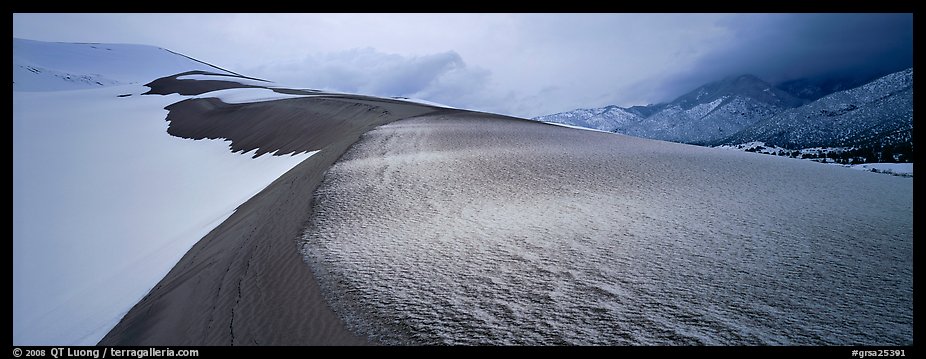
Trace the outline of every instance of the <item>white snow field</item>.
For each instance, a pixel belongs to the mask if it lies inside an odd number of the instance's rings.
[[[166,106],[187,97],[181,96],[140,95],[149,89],[141,84],[161,76],[196,69],[220,71],[159,48],[133,45],[71,44],[44,43],[14,38],[13,147],[13,345],[95,345],[180,259],[191,246],[235,211],[238,206],[313,153],[253,158],[248,154],[231,153],[228,141],[183,139],[167,134]],[[75,82],[43,75],[45,70],[107,80],[104,86]],[[27,64],[44,72],[17,75],[17,66]]]
[[[755,153],[729,151],[518,121],[458,115],[401,120],[370,131],[330,169],[316,193],[313,220],[304,235],[304,252],[333,308],[353,331],[388,344],[825,345],[911,345],[912,341],[913,180]]]
[[[851,168],[856,169],[897,175],[906,176],[912,176],[914,172],[913,169],[913,163],[867,163],[861,164],[851,165]]]
[[[813,154],[828,153],[832,151],[839,152],[854,149],[851,147],[819,147],[805,148],[798,150],[787,149],[767,144],[761,141],[753,141],[734,145],[723,145],[712,147],[719,149],[744,151],[748,150],[758,153],[774,155],[786,154],[794,151],[798,151],[802,154],[806,153]],[[816,162],[827,165],[839,166],[879,173],[900,176],[913,177],[913,162],[899,163],[881,163],[843,164],[837,163],[830,159],[826,162],[817,162],[820,161],[827,161],[827,159],[808,158],[800,160]]]
[[[227,81],[237,82],[244,85],[248,85],[268,87],[277,87],[276,83],[268,81],[262,81],[246,78],[216,74],[186,74],[188,75],[177,76],[176,79],[181,80],[197,80],[204,81],[202,80]]]
[[[67,43],[47,42],[13,38],[13,91],[49,91],[93,88],[125,84],[144,84],[161,77],[194,70],[201,70],[215,73],[230,74],[226,71],[155,46],[124,44]]]
[[[416,98],[413,98],[398,96],[396,97],[391,97],[392,99],[416,103],[432,106],[453,109],[457,109],[459,108],[435,102]]]
[[[216,90],[192,97],[195,98],[216,98],[225,103],[231,104],[252,103],[304,97],[316,97],[324,95],[297,95],[274,92],[273,90],[265,88],[232,88],[230,89]]]

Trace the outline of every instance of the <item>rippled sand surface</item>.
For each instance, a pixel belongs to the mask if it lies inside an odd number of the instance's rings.
[[[708,344],[879,345],[912,343],[912,180],[778,157],[705,148],[505,119],[458,115],[450,117],[426,117],[397,121],[368,132],[329,171],[315,194],[314,216],[304,235],[304,252],[329,303],[352,331],[386,344]]]

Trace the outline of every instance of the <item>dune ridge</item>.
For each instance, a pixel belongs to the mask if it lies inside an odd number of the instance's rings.
[[[168,274],[100,341],[98,345],[364,345],[370,342],[349,332],[329,307],[320,293],[310,268],[302,261],[297,242],[312,207],[312,194],[321,181],[326,170],[365,132],[379,125],[400,119],[449,110],[399,101],[378,100],[374,98],[341,96],[337,98],[305,98],[246,104],[226,104],[211,98],[186,100],[170,106],[171,135],[187,138],[229,138],[234,150],[247,151],[258,148],[258,153],[321,150],[286,173],[238,208],[235,213],[195,244]],[[172,89],[178,83],[175,75],[161,82]],[[233,126],[219,126],[232,122],[240,124],[237,132]],[[168,92],[153,85],[151,93]],[[281,134],[280,125],[287,129]]]

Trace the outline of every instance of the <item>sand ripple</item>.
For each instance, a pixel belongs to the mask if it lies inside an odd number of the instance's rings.
[[[401,120],[367,133],[330,171],[315,194],[314,217],[304,237],[306,258],[316,274],[330,304],[353,331],[388,344],[912,344],[912,180],[787,159],[667,143],[511,120],[456,117]]]

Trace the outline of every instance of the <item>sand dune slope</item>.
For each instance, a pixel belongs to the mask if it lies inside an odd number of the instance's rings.
[[[259,103],[230,104],[211,98],[190,99],[169,106],[170,134],[186,138],[228,138],[234,151],[255,151],[255,155],[320,150],[238,208],[234,214],[195,245],[170,272],[99,344],[164,345],[542,344],[698,344],[737,345],[776,344],[879,345],[912,343],[912,180],[790,159],[692,146],[561,127],[507,117],[359,96],[323,95]]]
[[[189,100],[172,108],[169,116],[186,119],[195,118],[210,126],[194,128],[197,132],[187,137],[227,137],[236,145],[264,152],[292,149],[302,151],[321,149],[321,151],[295,167],[242,205],[235,213],[196,244],[155,288],[141,301],[100,341],[101,345],[327,345],[362,344],[367,341],[348,332],[323,299],[311,272],[298,253],[297,240],[311,210],[312,193],[321,180],[324,172],[361,134],[374,127],[394,120],[434,111],[431,107],[365,100],[304,98],[284,101],[229,106],[213,99]],[[212,126],[223,118],[228,119],[229,114],[261,114],[249,118],[247,135],[243,136],[219,132],[230,127]],[[314,121],[313,131],[293,132],[285,139],[292,140],[300,134],[315,140],[293,145],[292,141],[280,142],[279,125],[298,126],[300,121]],[[174,135],[186,137],[187,132],[177,131]],[[325,130],[335,124],[338,131]]]
[[[459,114],[452,116],[426,116],[390,123],[367,133],[328,173],[316,193],[312,220],[305,234],[306,254],[331,304],[352,330],[389,344],[784,345],[902,345],[912,343],[912,197],[912,180],[781,157],[715,149],[476,115]]]

